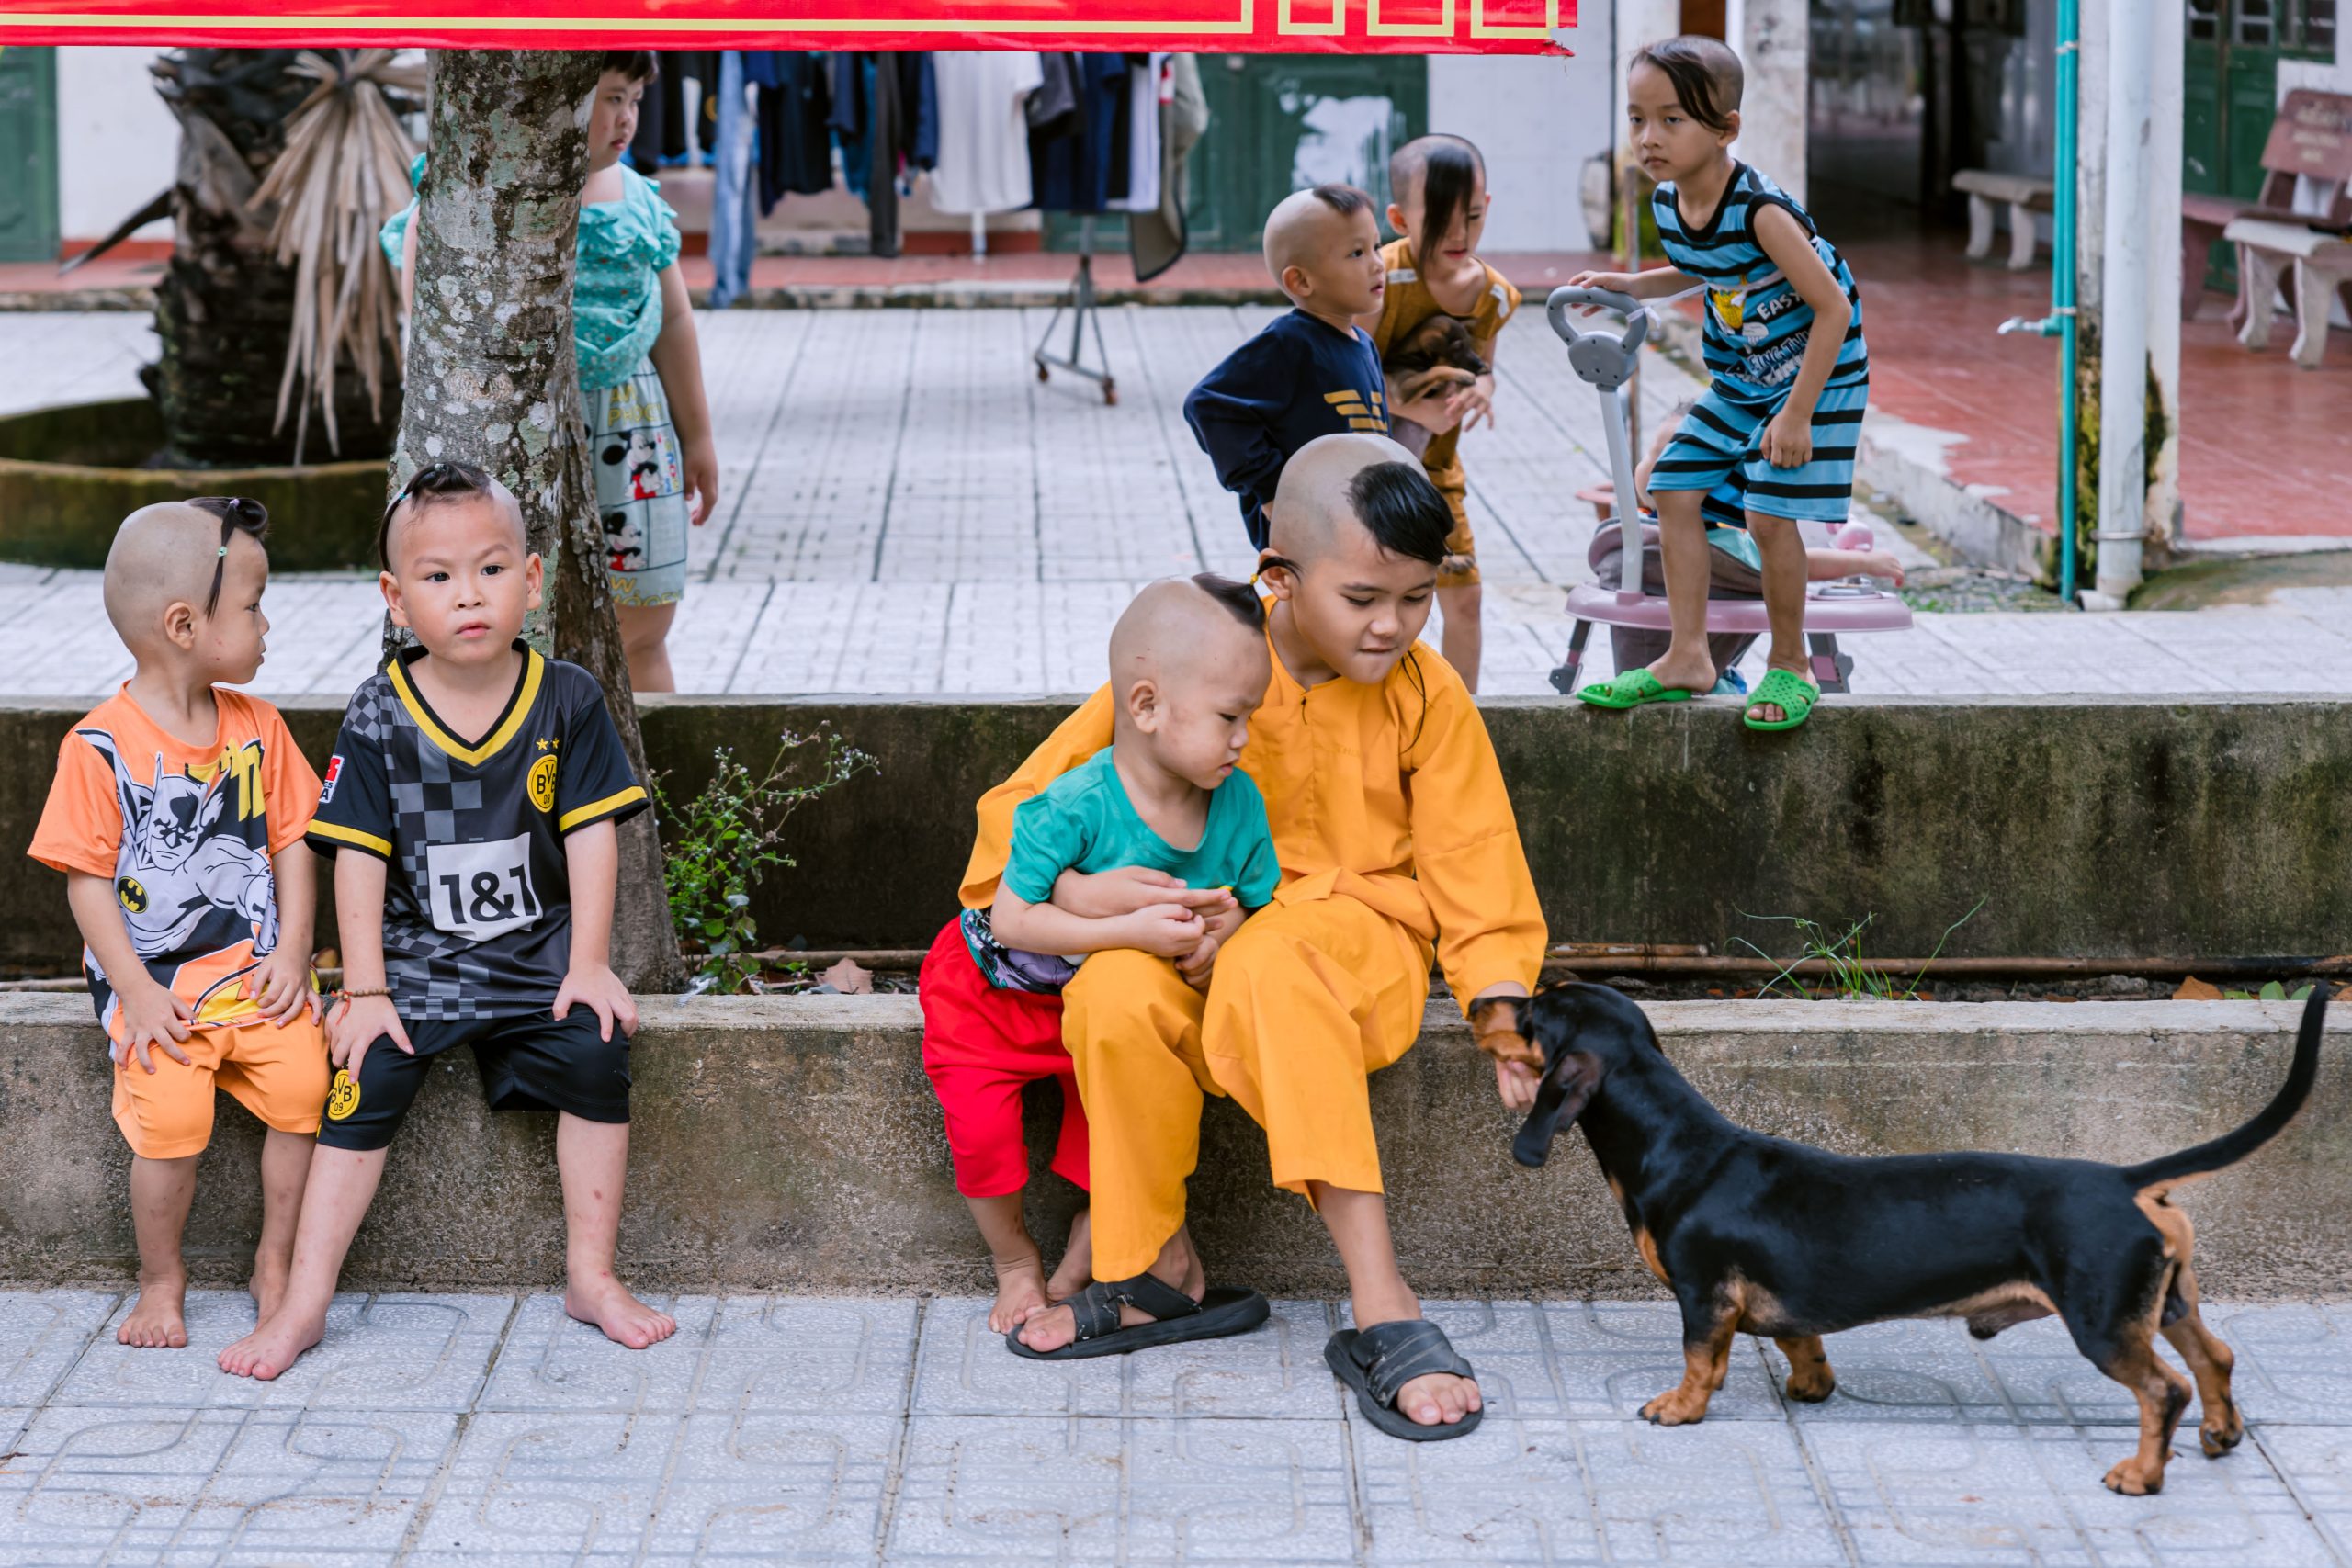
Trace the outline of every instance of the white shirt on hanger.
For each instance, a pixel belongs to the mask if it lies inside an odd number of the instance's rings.
[[[1160,206],[1161,143],[1159,110],[1163,77],[1167,74],[1168,54],[1155,51],[1146,66],[1131,67],[1129,103],[1130,122],[1128,197],[1107,203],[1111,209],[1141,212],[1155,211]]]
[[[933,58],[939,119],[939,161],[931,175],[933,205],[948,214],[990,213],[1025,208],[1033,197],[1023,99],[1044,83],[1039,55],[1017,51],[934,52]]]

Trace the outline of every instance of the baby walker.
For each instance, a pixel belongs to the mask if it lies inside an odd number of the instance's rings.
[[[1641,593],[1642,516],[1632,500],[1636,491],[1624,389],[1652,321],[1648,309],[1630,296],[1605,289],[1564,286],[1550,294],[1546,309],[1550,324],[1566,344],[1571,367],[1581,379],[1595,388],[1601,401],[1614,490],[1616,525],[1623,529],[1619,581],[1627,586],[1612,591],[1588,582],[1569,589],[1566,607],[1576,620],[1565,661],[1549,677],[1556,692],[1574,693],[1586,643],[1595,624],[1668,632],[1671,623],[1667,598]],[[1838,649],[1838,634],[1903,630],[1913,625],[1906,602],[1856,577],[1810,586],[1804,619],[1814,678],[1824,694],[1846,692],[1853,660]],[[1705,629],[1712,633],[1767,634],[1770,626],[1763,600],[1709,600]],[[1626,322],[1621,336],[1578,328],[1570,319],[1571,309],[1589,305],[1614,312]],[[1840,548],[1869,549],[1874,536],[1866,525],[1849,523],[1836,536]]]

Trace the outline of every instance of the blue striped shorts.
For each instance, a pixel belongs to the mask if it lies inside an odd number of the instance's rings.
[[[1698,399],[1661,456],[1651,479],[1651,491],[1695,491],[1711,493],[1702,508],[1709,523],[1745,527],[1745,516],[1725,515],[1735,509],[1720,502],[1728,489],[1736,489],[1747,511],[1770,516],[1828,523],[1843,522],[1849,515],[1859,434],[1867,402],[1868,383],[1825,389],[1817,400],[1812,424],[1813,451],[1809,462],[1793,468],[1776,468],[1766,460],[1759,443],[1765,424],[1786,402],[1785,389],[1758,400],[1729,389],[1718,379]]]

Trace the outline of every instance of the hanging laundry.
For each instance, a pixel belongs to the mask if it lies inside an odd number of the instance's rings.
[[[1170,56],[1154,52],[1130,67],[1125,151],[1126,174],[1125,192],[1107,203],[1113,209],[1133,212],[1154,212],[1160,204],[1161,154],[1161,85]]]
[[[1045,77],[1039,55],[1016,51],[940,52],[933,59],[938,105],[940,154],[932,179],[932,203],[941,212],[958,215],[1006,211],[1028,207],[1032,192],[1024,99],[1042,86]]]
[[[1078,75],[1077,56],[1068,51],[1040,54],[1041,85],[1029,98],[1024,114],[1032,135],[1050,138],[1071,130],[1078,109]]]
[[[821,55],[806,51],[762,51],[764,58],[749,71],[758,86],[758,148],[760,198],[763,215],[787,194],[820,194],[832,188],[831,144],[828,126],[831,100],[827,64]]]
[[[1209,112],[1195,55],[1176,54],[1170,57],[1158,107],[1161,130],[1160,202],[1156,211],[1133,213],[1128,220],[1131,261],[1138,283],[1160,275],[1182,257],[1189,243],[1184,202],[1188,158],[1209,124]]]
[[[1034,206],[1045,210],[1080,213],[1102,212],[1114,195],[1124,196],[1130,175],[1125,164],[1128,139],[1127,108],[1130,72],[1124,56],[1083,53],[1075,57],[1077,112],[1070,130],[1058,134],[1039,132],[1033,125],[1030,139]]]

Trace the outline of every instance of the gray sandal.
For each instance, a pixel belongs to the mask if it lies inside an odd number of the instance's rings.
[[[1427,1320],[1397,1320],[1363,1330],[1340,1329],[1328,1341],[1324,1358],[1336,1377],[1355,1391],[1363,1416],[1384,1433],[1408,1441],[1447,1440],[1467,1436],[1480,1425],[1484,1408],[1469,1411],[1458,1423],[1420,1424],[1396,1411],[1395,1401],[1405,1383],[1430,1374],[1450,1374],[1476,1381],[1471,1364],[1455,1351],[1442,1328]]]
[[[1121,1281],[1094,1281],[1063,1303],[1074,1312],[1077,1337],[1069,1344],[1052,1351],[1039,1351],[1020,1341],[1021,1325],[1006,1332],[1007,1348],[1028,1359],[1062,1360],[1091,1358],[1249,1332],[1264,1323],[1271,1313],[1267,1299],[1253,1290],[1212,1286],[1200,1303],[1147,1273]],[[1151,1315],[1154,1321],[1125,1327],[1119,1325],[1122,1303]]]

